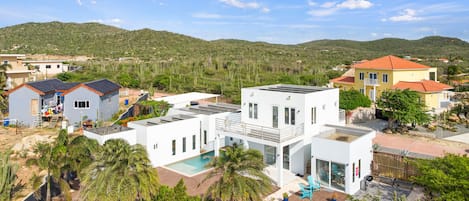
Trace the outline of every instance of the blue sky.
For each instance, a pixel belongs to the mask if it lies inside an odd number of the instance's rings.
[[[0,9],[0,27],[4,27],[27,22],[41,22],[56,21],[81,23],[86,22],[97,22],[115,26],[130,30],[146,28],[157,30],[164,30],[209,40],[224,38],[230,38],[254,41],[263,41],[272,43],[293,44],[314,40],[323,39],[373,40],[390,37],[410,39],[417,39],[431,35],[436,35],[456,37],[469,41],[469,0],[440,1],[442,0],[289,0],[107,0],[4,0]]]

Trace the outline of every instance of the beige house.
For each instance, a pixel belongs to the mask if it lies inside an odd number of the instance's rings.
[[[9,64],[10,66],[6,71],[7,81],[5,89],[7,90],[15,87],[24,83],[35,80],[32,74],[35,70],[29,70],[27,66],[24,65],[23,60],[26,56],[23,54],[0,54],[0,61],[2,65],[5,64]]]

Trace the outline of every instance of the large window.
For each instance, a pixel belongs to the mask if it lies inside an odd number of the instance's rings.
[[[249,103],[249,118],[252,118],[253,116],[253,104],[251,103]]]
[[[254,119],[258,119],[258,104],[256,103],[254,103]]]
[[[186,137],[183,137],[182,140],[182,151],[183,153],[186,152]]]
[[[175,155],[176,153],[176,140],[172,140],[172,155]]]
[[[290,115],[289,108],[285,108],[284,112],[285,116],[285,124],[289,124],[290,120],[290,116],[289,113]]]
[[[196,135],[193,135],[192,138],[192,149],[195,150],[196,148]]]
[[[89,101],[75,101],[74,104],[74,108],[79,109],[87,109],[91,106],[90,105]]]
[[[295,108],[291,108],[290,111],[291,109],[290,119],[291,117],[290,121],[291,125],[295,125]]]
[[[364,80],[364,73],[362,72],[359,73],[359,78],[360,80]]]
[[[46,69],[50,69],[51,67],[51,65],[46,65]]]
[[[316,107],[312,107],[311,110],[311,124],[316,124]]]
[[[331,186],[334,188],[345,191],[345,166],[346,165],[333,162],[331,162]]]
[[[318,175],[320,183],[323,185],[329,186],[329,163],[328,161],[324,161],[319,159],[316,159],[316,175]]]

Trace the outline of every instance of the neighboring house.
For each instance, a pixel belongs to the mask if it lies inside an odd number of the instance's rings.
[[[23,62],[25,66],[29,66],[34,67],[35,73],[33,74],[46,78],[59,73],[66,72],[68,71],[68,64],[64,64],[65,60],[25,60]]]
[[[43,118],[49,118],[54,115],[59,116],[63,116],[68,120],[70,124],[75,124],[80,122],[85,115],[88,119],[95,120],[106,120],[111,118],[114,113],[118,112],[118,91],[120,86],[108,80],[101,80],[85,83],[65,83],[57,79],[39,81],[24,83],[10,90],[6,93],[9,98],[9,118],[17,120],[20,124],[28,126],[37,126],[42,122]]]
[[[35,80],[34,79],[32,75],[33,71],[34,70],[30,70],[25,66],[23,64],[23,60],[26,56],[23,54],[0,54],[0,65],[4,64],[8,64],[12,67],[11,68],[7,68],[6,74],[7,78],[7,82],[5,90],[8,90],[27,82]]]
[[[417,91],[424,101],[428,109],[438,109],[447,105],[449,99],[447,90],[453,87],[437,82],[437,69],[428,66],[403,59],[395,56],[389,55],[369,61],[361,62],[363,63],[354,64],[350,70],[340,77],[330,80],[332,86],[345,90],[353,89],[358,90],[365,95],[369,97],[372,101],[376,101],[380,96],[383,91],[393,89],[407,89]],[[405,83],[416,83],[414,84],[403,84]],[[423,89],[420,88],[416,85],[420,85]]]
[[[132,122],[127,123],[129,127],[135,129],[137,142],[145,146],[153,166],[163,166],[171,169],[175,166],[179,166],[184,170],[190,170],[198,168],[191,162],[185,162],[198,157],[202,153],[213,150],[214,155],[219,155],[219,150],[226,146],[236,143],[249,148],[259,150],[264,156],[264,161],[268,166],[267,173],[279,187],[295,181],[296,174],[304,175],[308,173],[321,182],[322,186],[350,194],[357,192],[360,188],[360,181],[371,174],[371,163],[373,155],[372,146],[372,139],[375,135],[375,131],[345,127],[344,114],[338,107],[339,103],[339,90],[335,89],[307,86],[285,85],[280,84],[248,88],[242,88],[241,93],[241,107],[224,103],[192,106],[183,108],[171,109],[168,116]],[[85,135],[98,139],[97,135],[86,129]],[[128,141],[135,137],[131,135],[120,135]],[[189,176],[197,174],[190,174],[180,173]]]
[[[77,85],[63,93],[64,99],[64,115],[68,120],[70,124],[76,124],[84,120],[103,121],[111,119],[114,114],[118,112],[119,108],[119,93],[120,85],[112,82],[106,79],[99,80],[83,83]]]

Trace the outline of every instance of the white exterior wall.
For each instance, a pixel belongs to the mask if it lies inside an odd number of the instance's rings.
[[[335,88],[316,92],[310,94],[306,94],[305,100],[306,98],[304,109],[304,119],[306,119],[304,126],[305,138],[305,144],[311,142],[311,136],[317,135],[320,129],[323,125],[328,124],[339,125],[339,88]],[[312,124],[311,120],[312,118],[312,113],[311,111],[313,107],[316,107],[316,124]]]
[[[241,121],[245,123],[258,125],[268,127],[272,127],[273,114],[272,107],[274,106],[278,106],[278,128],[284,128],[292,125],[285,124],[285,113],[284,111],[285,107],[291,108],[295,108],[296,112],[295,117],[295,126],[297,126],[304,122],[304,114],[305,96],[304,94],[292,93],[269,91],[252,88],[245,88],[241,90],[241,111],[242,109],[241,117]],[[258,103],[258,119],[249,118],[249,103]]]
[[[25,61],[22,63],[28,63],[33,66],[38,67],[39,67],[39,71],[36,72],[36,74],[49,75],[54,75],[60,73],[69,71],[68,70],[68,64],[63,64],[62,61]],[[50,65],[50,68],[46,68],[47,65]]]
[[[137,143],[136,138],[136,130],[132,129],[133,130],[122,131],[117,133],[102,135],[96,134],[92,132],[85,130],[84,131],[84,135],[89,138],[92,139],[96,139],[100,145],[103,145],[107,140],[114,139],[122,139],[127,141],[130,145],[134,145]]]
[[[292,144],[289,145],[289,164],[290,166],[289,170],[294,173],[304,175],[305,173],[305,165],[307,161],[304,160],[305,156],[304,143],[303,141],[299,141],[299,142]]]
[[[315,178],[319,178],[316,174],[316,159],[344,164],[345,164],[345,193],[350,194],[356,193],[360,188],[360,181],[364,179],[364,177],[371,174],[371,162],[373,158],[372,147],[372,140],[375,136],[375,132],[371,130],[368,134],[361,136],[350,143],[339,141],[326,139],[318,137],[314,138],[311,145],[311,153],[312,157],[311,164],[311,175]],[[354,162],[357,169],[359,160],[361,160],[361,169],[360,178],[356,175],[354,183],[352,177],[352,165]]]
[[[199,136],[200,118],[192,118],[190,119],[183,120],[152,126],[146,126],[135,123],[129,122],[128,126],[137,130],[138,134],[137,140],[139,143],[143,141],[142,145],[146,148],[150,161],[154,167],[162,166],[192,157],[196,156],[200,154],[200,140]],[[176,154],[172,156],[172,140],[176,140]],[[186,152],[182,153],[182,145],[183,137],[186,137]],[[195,149],[192,149],[192,136],[196,135],[196,145]],[[154,144],[158,145],[156,149],[154,149]],[[145,135],[146,139],[141,136],[139,135]]]

